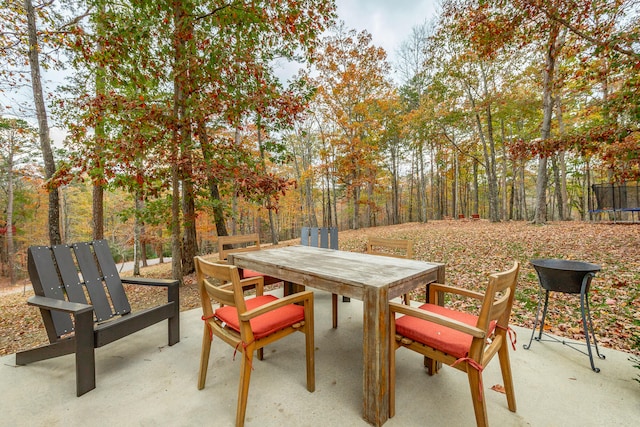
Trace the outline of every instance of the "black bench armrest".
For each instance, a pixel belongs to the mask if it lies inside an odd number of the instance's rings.
[[[179,280],[167,279],[146,278],[138,277],[121,277],[122,283],[137,285],[148,286],[173,287],[179,287]]]
[[[93,311],[93,305],[71,302],[65,300],[61,300],[40,296],[33,296],[28,299],[27,303],[30,305],[51,310],[64,312],[76,315],[88,311]]]

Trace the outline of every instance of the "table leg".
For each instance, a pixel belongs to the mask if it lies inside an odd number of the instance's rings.
[[[388,303],[389,295],[388,288],[378,288],[365,287],[363,298],[363,418],[372,425],[380,426],[387,421],[389,414],[389,341],[390,328],[389,321],[389,307]]]

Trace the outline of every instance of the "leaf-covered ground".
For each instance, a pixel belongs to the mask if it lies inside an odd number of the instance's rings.
[[[536,258],[559,258],[588,261],[603,266],[592,283],[590,295],[591,309],[598,342],[603,346],[640,355],[640,224],[611,224],[572,222],[556,222],[543,226],[536,226],[523,222],[508,222],[493,224],[486,221],[432,221],[426,224],[416,223],[339,232],[340,250],[363,252],[367,236],[413,239],[414,243],[414,259],[446,263],[446,283],[481,291],[486,283],[486,274],[510,267],[514,259],[521,260],[522,267],[511,323],[532,328],[537,302],[539,285],[535,270],[527,261]],[[33,293],[28,290],[24,295],[21,283],[17,292],[0,292],[0,356],[48,342],[38,312],[25,304],[26,298]],[[551,293],[546,329],[556,335],[583,340],[578,295]],[[194,276],[188,276],[181,291],[181,309],[186,310],[200,306]],[[164,297],[155,290],[136,291],[132,289],[128,293],[134,309],[150,305]],[[170,277],[170,264],[141,269],[144,276]],[[521,341],[528,340],[529,336],[519,337]],[[414,299],[424,298],[419,294],[415,294]],[[296,244],[295,240],[280,244]]]

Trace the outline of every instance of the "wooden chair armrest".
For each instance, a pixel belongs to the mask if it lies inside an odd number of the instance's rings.
[[[434,293],[438,292],[442,292],[455,294],[463,296],[477,299],[481,300],[484,298],[484,294],[478,292],[456,287],[449,285],[442,284],[434,282],[429,285],[430,297],[434,295]]]
[[[241,283],[243,288],[251,286],[260,286],[261,284],[264,280],[262,276],[258,276],[254,277],[245,279],[241,279]],[[233,290],[233,283],[228,283],[217,286],[215,286],[215,288],[225,290]]]
[[[389,303],[391,314],[398,313],[411,316],[454,329],[477,338],[485,338],[485,331],[448,317],[435,313],[430,312],[398,303],[391,302]]]
[[[249,278],[241,279],[240,282],[244,292],[245,288],[255,286],[257,296],[260,296],[264,294],[264,276],[255,276]]]
[[[32,296],[27,301],[27,305],[35,306],[40,308],[68,313],[75,315],[88,311],[93,311],[93,305],[71,302],[65,300],[61,300],[40,296]]]
[[[179,281],[171,279],[148,278],[138,277],[122,277],[121,279],[122,283],[137,285],[146,286],[171,287],[179,287]]]
[[[313,291],[305,291],[290,295],[286,297],[280,298],[271,302],[239,315],[241,321],[247,321],[260,315],[278,308],[295,303],[307,301],[313,301]]]

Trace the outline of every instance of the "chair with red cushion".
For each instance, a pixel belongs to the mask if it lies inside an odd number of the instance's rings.
[[[227,258],[228,254],[261,250],[260,239],[257,233],[252,234],[229,236],[218,236],[218,245],[219,263],[227,263]],[[239,269],[240,278],[243,279],[260,276],[264,277],[264,284],[269,285],[282,282],[282,279],[271,277],[255,271],[244,269]]]
[[[313,293],[309,291],[297,293],[283,298],[263,294],[264,280],[261,276],[241,280],[237,267],[207,261],[199,257],[195,257],[195,265],[203,312],[204,328],[198,383],[198,389],[203,389],[205,385],[212,339],[214,335],[230,345],[241,355],[241,366],[236,417],[236,426],[244,425],[251,371],[253,367],[253,352],[258,351],[258,359],[263,360],[263,347],[297,331],[305,333],[307,390],[312,393],[315,389],[313,303]],[[255,287],[256,294],[254,298],[244,299],[244,287]],[[218,303],[219,307],[214,310],[212,300]]]
[[[369,237],[366,246],[366,253],[375,255],[379,255],[400,258],[409,259],[413,259],[413,240],[401,239],[380,238],[376,237]],[[402,298],[404,303],[408,305],[410,304],[410,293],[405,293]]]
[[[390,418],[395,415],[395,350],[404,347],[417,352],[432,360],[445,363],[467,373],[473,402],[477,426],[484,426],[488,424],[486,408],[483,392],[482,371],[497,352],[498,354],[509,410],[516,412],[516,405],[508,349],[509,320],[520,266],[516,261],[512,268],[506,271],[490,275],[487,290],[484,294],[441,284],[432,283],[430,287],[430,302],[417,308],[390,302],[391,318],[390,389]],[[478,315],[443,307],[441,299],[445,292],[479,300],[482,304]],[[404,315],[396,319],[396,314]]]

